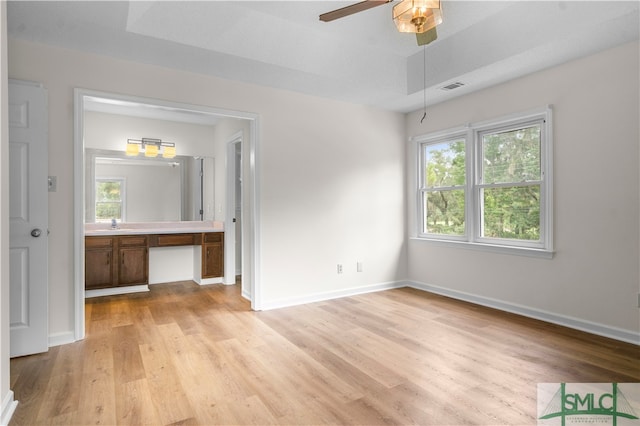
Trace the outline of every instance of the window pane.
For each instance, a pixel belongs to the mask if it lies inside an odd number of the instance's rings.
[[[112,218],[122,222],[122,194],[124,181],[119,179],[107,180],[100,179],[102,180],[96,180],[96,190],[95,195],[96,199],[95,210],[95,220],[98,222],[109,222]]]
[[[96,181],[96,201],[121,201],[121,181]]]
[[[464,140],[458,140],[454,141],[446,142],[424,146],[425,152],[425,184],[427,188],[456,186],[465,184],[465,145]]]
[[[483,237],[501,238],[525,240],[540,240],[540,188],[538,184],[534,186],[498,188],[485,189],[481,192],[483,208]]]
[[[436,191],[424,193],[424,202],[425,220],[423,228],[425,233],[452,235],[464,235],[465,231],[465,197],[464,190],[449,190],[445,191]]]
[[[482,139],[483,164],[482,183],[497,183],[518,182],[540,180],[541,172],[540,158],[541,154],[540,125],[504,132],[484,135]]]
[[[122,218],[121,211],[121,206],[122,206],[120,202],[96,202],[96,221],[109,221],[114,218],[120,222]]]

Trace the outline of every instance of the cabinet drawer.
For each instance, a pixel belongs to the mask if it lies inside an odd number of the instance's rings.
[[[120,247],[147,246],[147,235],[138,235],[134,236],[119,236],[119,243]]]
[[[152,246],[156,247],[173,246],[196,245],[195,234],[165,234],[161,235],[156,235],[152,244]]]
[[[204,239],[203,243],[222,242],[223,240],[223,233],[221,232],[218,232],[214,233],[207,233],[203,234],[203,239]]]
[[[109,248],[113,247],[113,243],[114,239],[113,237],[95,237],[85,237],[85,247],[89,249],[98,248]]]

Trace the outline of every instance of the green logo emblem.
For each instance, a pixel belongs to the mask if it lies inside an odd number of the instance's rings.
[[[574,424],[610,424],[617,426],[619,420],[624,419],[633,423],[624,422],[627,424],[640,424],[639,418],[625,395],[617,383],[605,384],[570,384],[570,390],[565,383],[561,383],[545,407],[540,411],[540,399],[544,392],[548,395],[553,391],[549,386],[558,386],[558,384],[538,384],[539,410],[539,424],[552,424],[540,420],[559,418],[561,426],[565,426],[568,418]],[[639,384],[628,384],[637,390]],[[546,389],[540,388],[547,385]]]

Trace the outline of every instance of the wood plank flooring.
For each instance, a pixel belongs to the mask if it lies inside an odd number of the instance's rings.
[[[201,287],[192,282],[153,285],[149,293],[88,299],[86,303],[86,340],[50,349],[48,353],[11,359],[11,386],[19,403],[11,425],[62,424],[139,425],[306,424],[535,425],[537,387],[538,382],[640,382],[640,347],[410,289],[399,289],[266,312],[251,312],[249,303],[239,296],[239,286],[216,285]]]

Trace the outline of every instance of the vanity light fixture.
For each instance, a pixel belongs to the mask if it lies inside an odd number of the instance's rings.
[[[145,144],[144,147],[144,153],[146,157],[156,157],[158,154],[159,150],[158,145],[154,144]]]
[[[134,143],[130,140],[128,140],[125,152],[127,156],[136,156],[139,154],[140,146],[142,144]]]
[[[174,158],[176,155],[175,143],[169,142],[165,142],[160,139],[150,138],[143,138],[140,140],[132,139],[128,139],[125,153],[129,156],[136,156],[142,151],[146,157],[156,157],[161,153],[163,158]]]
[[[163,152],[162,154],[163,158],[174,158],[176,155],[176,151],[175,146],[163,146]]]

